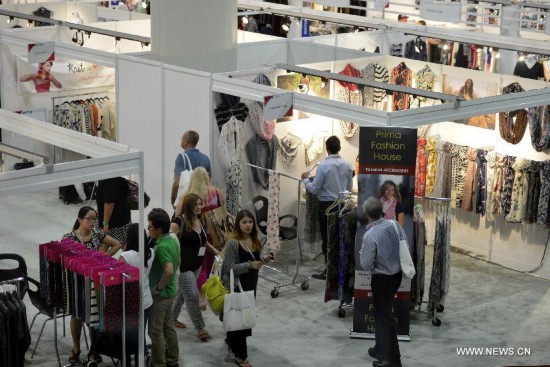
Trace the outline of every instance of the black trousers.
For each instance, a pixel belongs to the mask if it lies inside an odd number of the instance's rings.
[[[373,297],[375,321],[375,339],[376,343],[374,348],[377,354],[384,356],[384,360],[392,362],[400,362],[400,353],[397,336],[396,327],[396,321],[393,317],[392,310],[393,299],[399,288],[402,280],[402,272],[392,275],[372,274],[371,286]]]
[[[333,201],[319,201],[318,210],[318,220],[320,228],[321,233],[322,245],[322,250],[324,255],[325,261],[325,265],[327,262],[327,231],[328,233],[327,217],[325,213],[328,208],[335,202]]]
[[[234,353],[235,357],[244,360],[248,358],[247,346],[247,342],[246,338],[252,334],[250,329],[245,330],[241,330],[237,331],[227,332],[227,342],[233,353]]]

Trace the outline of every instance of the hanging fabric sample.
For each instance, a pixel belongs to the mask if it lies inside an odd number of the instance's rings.
[[[435,188],[436,172],[437,159],[436,148],[436,139],[432,138],[427,138],[427,142],[425,148],[427,157],[426,174],[425,195],[433,193]]]
[[[412,73],[410,69],[408,68],[404,62],[402,62],[392,70],[390,81],[392,84],[404,86],[409,87],[411,86],[411,79]],[[392,111],[405,110],[409,108],[409,104],[410,96],[408,93],[397,92],[393,91]]]
[[[509,158],[505,155],[496,154],[494,164],[494,176],[492,188],[492,213],[498,215],[504,213],[503,208],[503,192],[506,178],[505,175],[506,165]]]
[[[243,138],[243,134],[245,127],[245,122],[232,116],[221,128],[220,135],[218,142],[219,156],[224,169],[226,171],[237,161],[241,160],[244,149]]]
[[[477,161],[476,163],[477,167],[475,185],[476,183],[475,192],[475,212],[483,216],[485,215],[485,211],[487,195],[487,151],[482,149],[477,149]]]
[[[239,162],[234,162],[229,168],[227,172],[226,185],[226,205],[228,212],[235,216],[241,209],[240,202],[242,192],[241,181],[241,167]]]
[[[248,115],[248,108],[245,103],[240,102],[240,97],[238,97],[222,93],[221,96],[222,103],[217,106],[214,110],[214,112],[218,127],[221,133],[223,125],[229,121],[233,117],[238,120],[244,121]]]
[[[541,173],[540,177],[541,181],[540,193],[539,197],[537,213],[537,224],[542,225],[540,226],[548,227],[550,223],[549,218],[550,191],[550,160],[546,160],[548,161],[541,162]]]
[[[422,197],[425,195],[426,176],[427,160],[427,153],[425,148],[427,143],[426,138],[422,137],[417,137],[417,154],[416,158],[415,179],[415,195]]]
[[[405,48],[405,52],[404,57],[407,58],[422,61],[427,61],[427,51],[426,42],[417,37],[417,38],[406,43]]]
[[[477,167],[477,149],[473,148],[468,148],[466,154],[467,160],[466,173],[464,181],[463,197],[461,205],[461,208],[466,211],[473,211],[475,204],[475,186]]]
[[[493,149],[485,154],[486,166],[486,185],[485,196],[486,194],[485,202],[485,206],[484,210],[486,217],[486,221],[490,222],[494,220],[493,209],[493,203],[494,205],[493,196],[493,189],[495,174],[495,167],[496,153]]]
[[[311,139],[308,143],[304,143],[305,155],[305,163],[307,167],[311,166],[319,156],[323,153],[323,149],[324,137],[314,134]]]
[[[432,71],[428,65],[426,66],[414,74],[415,88],[428,91],[433,91],[434,84],[438,79],[436,74]],[[441,103],[438,101],[421,96],[414,96],[411,102],[411,108],[415,108],[431,106]]]
[[[350,104],[361,106],[363,105],[363,95],[357,84],[350,83],[348,82],[338,81],[339,87],[336,93],[336,100]],[[358,124],[348,121],[341,121],[340,124],[343,135],[346,139],[349,139],[357,133],[359,126]],[[346,66],[339,74],[359,78],[361,77],[361,71],[348,64]]]
[[[264,121],[263,116],[263,106],[256,101],[252,101],[248,106],[249,113],[246,120],[252,127],[255,133],[262,139],[268,141],[272,139],[274,132],[276,124],[276,120],[272,120]]]
[[[416,204],[413,209],[414,239],[414,243],[412,256],[416,271],[416,274],[411,283],[411,301],[412,307],[421,307],[424,292],[425,276],[425,248],[427,244],[425,220],[423,209],[421,204]]]
[[[379,82],[384,83],[389,83],[389,76],[388,71],[386,67],[380,64],[376,63],[369,63],[365,68],[361,70],[361,77],[366,80]],[[384,89],[369,87],[363,87],[363,106],[371,108],[376,108],[380,109],[379,105],[383,100],[386,96],[386,92]]]
[[[528,190],[529,184],[528,180],[529,176],[526,171],[531,165],[531,161],[526,159],[516,158],[512,168],[514,171],[514,179],[510,199],[510,207],[509,212],[506,216],[505,219],[510,222],[522,222],[526,214]]]
[[[521,109],[516,111],[500,112],[499,115],[499,128],[500,136],[506,141],[512,144],[516,144],[520,142],[525,134],[527,123],[527,113],[525,109]],[[509,94],[523,92],[524,90],[519,83],[515,82],[502,89],[502,94]]]
[[[550,148],[550,105],[545,105],[547,106],[533,107],[528,110],[528,120],[531,136],[532,145],[535,150],[539,152],[544,150]]]
[[[278,140],[274,134],[272,139],[268,141],[264,140],[259,135],[254,135],[247,143],[245,148],[248,161],[253,165],[267,169],[275,169],[276,163]],[[250,167],[254,181],[260,185],[263,188],[267,190],[269,187],[269,176],[268,171]]]
[[[449,288],[450,278],[450,257],[451,245],[450,241],[451,219],[451,212],[448,203],[440,203],[436,208],[435,233],[432,271],[429,289],[429,296],[427,310],[429,317],[432,318],[436,309],[439,305],[443,305]]]
[[[522,219],[523,222],[530,223],[535,223],[537,219],[538,204],[540,195],[541,185],[541,170],[542,162],[532,161],[530,167],[526,171],[528,176],[527,203],[526,208],[525,215]]]
[[[280,161],[286,170],[290,171],[296,166],[298,153],[298,148],[302,143],[301,138],[289,132],[279,140],[279,144],[280,143],[278,152],[280,156]]]
[[[337,300],[341,302],[345,302],[352,299],[354,287],[355,259],[355,237],[357,226],[357,217],[354,210],[351,210],[342,216],[340,213],[332,213],[327,217],[328,223],[327,263],[326,280],[326,285],[324,301]]]
[[[505,164],[504,173],[505,178],[504,182],[504,186],[502,192],[502,198],[503,214],[506,215],[510,212],[511,206],[511,202],[512,190],[515,176],[515,172],[513,167],[516,159],[515,157],[508,156]]]
[[[318,218],[318,208],[319,204],[318,195],[311,193],[306,190],[305,207],[306,205],[306,217],[304,229],[304,242],[308,244],[314,244],[321,241],[321,235],[319,223]]]
[[[277,252],[280,250],[279,229],[279,207],[280,185],[280,175],[276,172],[272,170],[268,170],[269,180],[268,202],[267,221],[267,245],[270,250]]]
[[[436,176],[434,189],[431,196],[436,197],[450,198],[451,192],[452,173],[451,172],[451,152],[452,144],[441,140],[436,141]]]
[[[461,208],[464,192],[464,186],[468,161],[467,154],[468,146],[452,145],[450,154],[452,158],[451,161],[451,208]]]

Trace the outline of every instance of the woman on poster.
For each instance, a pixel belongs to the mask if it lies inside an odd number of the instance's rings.
[[[50,60],[39,64],[38,65],[38,73],[32,73],[21,76],[19,82],[24,82],[33,81],[35,85],[36,93],[50,92],[50,84],[53,84],[56,88],[61,89],[62,85],[51,73],[51,69],[53,64]]]
[[[386,219],[391,219],[396,220],[402,227],[404,224],[404,207],[401,201],[401,196],[397,186],[392,180],[386,180],[382,185],[378,192],[377,197],[380,201],[382,205],[383,209],[383,217]]]

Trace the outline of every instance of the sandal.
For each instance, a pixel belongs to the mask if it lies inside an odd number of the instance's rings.
[[[181,329],[185,329],[186,327],[187,326],[183,323],[179,321],[175,321],[175,327]]]
[[[240,367],[252,367],[252,365],[247,361],[249,360],[243,360],[238,358],[236,359],[235,360],[235,364],[236,364]]]
[[[203,329],[199,331],[197,336],[201,341],[205,342],[211,338],[211,337],[206,330]]]
[[[80,355],[81,351],[77,352],[74,351],[74,349],[72,349],[70,355],[68,359],[69,363],[74,364],[78,363],[80,360]]]
[[[91,360],[97,364],[103,363],[102,362],[102,358],[100,354],[96,352],[91,352],[90,355]]]

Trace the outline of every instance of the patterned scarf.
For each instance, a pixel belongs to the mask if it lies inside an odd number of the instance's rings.
[[[425,195],[426,175],[427,157],[427,153],[425,149],[427,143],[426,138],[422,137],[417,137],[417,150],[416,165],[415,172],[416,170],[415,181],[415,195],[423,197]]]
[[[473,148],[468,148],[467,153],[467,157],[468,161],[467,163],[466,174],[464,182],[464,186],[463,199],[461,204],[461,208],[466,211],[473,211],[473,198],[475,186],[475,182],[477,167],[477,149]]]
[[[531,135],[532,145],[535,150],[540,152],[541,151],[550,148],[550,105],[546,105],[548,106],[535,107],[528,109],[528,119]]]
[[[384,219],[391,219],[396,220],[396,207],[397,201],[395,198],[385,199],[387,198],[381,196],[380,201],[383,207]]]

